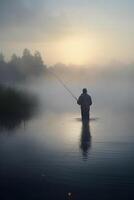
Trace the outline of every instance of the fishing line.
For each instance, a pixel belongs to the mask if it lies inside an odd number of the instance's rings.
[[[70,94],[77,102],[77,98],[68,87],[61,79],[60,77],[59,79],[59,77],[56,73],[51,70],[47,68],[48,71],[51,72],[51,73],[61,84]]]

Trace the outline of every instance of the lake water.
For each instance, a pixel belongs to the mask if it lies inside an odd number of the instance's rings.
[[[29,86],[29,90],[34,92],[39,97],[40,103],[39,112],[29,120],[23,123],[11,130],[7,129],[1,130],[0,139],[0,200],[18,200],[23,199],[27,200],[58,199],[75,199],[73,200],[100,199],[132,199],[134,186],[134,102],[133,83],[127,79],[119,81],[103,81],[87,83],[83,82],[79,84],[75,82],[69,85],[73,92],[78,96],[82,88],[86,85],[93,100],[93,105],[91,109],[91,120],[89,125],[87,124],[82,125],[80,118],[80,109],[74,100],[56,80],[35,82]]]

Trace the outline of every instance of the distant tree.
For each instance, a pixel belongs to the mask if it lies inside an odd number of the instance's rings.
[[[26,67],[30,66],[31,65],[33,61],[33,57],[30,51],[31,50],[29,50],[25,48],[23,52],[22,58],[21,58],[24,65],[26,65]]]
[[[43,61],[41,55],[39,51],[35,51],[34,56],[34,61],[38,64],[43,66]]]
[[[29,49],[25,48],[23,51],[23,56],[21,57],[30,57],[31,55],[31,53]]]
[[[1,52],[0,55],[0,83],[4,81],[6,78],[7,67],[7,63],[5,61],[4,56]]]
[[[41,74],[42,73],[44,68],[45,68],[43,61],[43,60],[39,51],[35,51],[34,56],[34,62],[33,69],[36,74]]]
[[[4,57],[4,56],[1,52],[0,54],[0,62],[5,62]]]
[[[27,72],[27,76],[29,73],[29,76],[32,72],[32,67],[34,64],[34,58],[30,51],[31,50],[25,49],[24,48],[23,54],[21,60],[21,68],[22,66],[24,72],[24,69],[26,74]]]
[[[1,52],[0,55],[0,82],[12,82],[14,83],[16,81],[23,81],[30,78],[32,76],[36,77],[37,76],[44,74],[44,70],[46,66],[44,65],[43,60],[39,51],[35,51],[34,55],[32,55],[29,49],[25,48],[23,52],[22,57],[19,57],[15,54],[12,55],[10,61],[5,63],[4,56]]]
[[[17,55],[15,54],[13,54],[11,58],[11,61],[9,62],[16,63],[17,63],[18,59]]]
[[[9,63],[11,65],[15,67],[16,66],[18,68],[20,68],[21,62],[21,58],[19,57],[15,54],[13,54]]]

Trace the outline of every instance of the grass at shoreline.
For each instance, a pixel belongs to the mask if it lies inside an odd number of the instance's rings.
[[[22,91],[9,87],[0,86],[0,126],[7,126],[8,122],[11,125],[13,121],[14,126],[16,121],[16,124],[18,124],[30,118],[33,114],[34,113],[37,102],[37,99],[32,95],[26,93]]]

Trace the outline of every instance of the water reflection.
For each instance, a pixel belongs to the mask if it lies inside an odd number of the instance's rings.
[[[90,126],[88,121],[83,121],[82,123],[81,134],[80,143],[80,147],[82,151],[83,158],[85,161],[88,157],[88,154],[89,150],[91,147],[91,137]]]
[[[0,117],[0,131],[5,130],[9,130],[9,131],[19,128],[22,123],[26,123],[25,122],[26,119],[18,118],[5,118],[1,119]]]
[[[6,130],[11,131],[15,129],[17,129],[23,124],[25,127],[25,122],[31,119],[37,112],[38,107],[38,103],[37,100],[34,99],[30,99],[26,107],[24,104],[24,108],[21,109],[22,110],[20,113],[20,108],[18,112],[12,112],[8,113],[8,112],[2,115],[0,113],[0,134],[1,132],[1,131]]]

